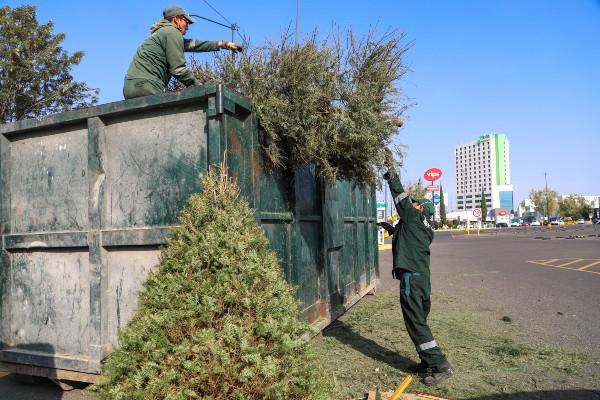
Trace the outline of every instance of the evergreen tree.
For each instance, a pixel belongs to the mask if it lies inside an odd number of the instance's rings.
[[[6,6],[0,8],[0,123],[41,116],[89,105],[96,102],[97,90],[91,89],[84,83],[74,81],[71,71],[72,67],[79,64],[83,57],[83,53],[78,51],[70,55],[60,45],[66,37],[63,33],[53,34],[53,22],[39,25],[36,18],[36,7],[25,5],[12,9]]]
[[[440,217],[442,224],[443,225],[447,225],[446,211],[445,204],[444,194],[442,185],[440,183]]]
[[[178,227],[161,255],[159,269],[150,275],[140,296],[138,311],[119,336],[120,347],[110,355],[104,366],[102,382],[87,390],[93,399],[210,399],[215,400],[270,399],[329,399],[333,397],[333,385],[319,365],[309,343],[305,338],[310,326],[298,319],[299,307],[292,287],[284,280],[277,257],[268,247],[268,242],[246,201],[240,199],[238,190],[225,173],[217,174],[211,169],[203,181],[203,192],[190,198],[188,207],[181,214]]]

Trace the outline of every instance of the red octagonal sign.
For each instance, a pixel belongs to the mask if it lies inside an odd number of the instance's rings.
[[[432,182],[436,180],[441,178],[442,174],[442,171],[438,168],[431,168],[424,172],[424,179]]]

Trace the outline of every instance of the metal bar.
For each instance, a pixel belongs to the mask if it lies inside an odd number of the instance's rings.
[[[194,14],[190,14],[190,16],[199,18],[201,19],[215,24],[232,30],[232,31],[236,30],[235,27],[237,25],[233,24],[229,25],[210,19],[209,18]]]
[[[35,233],[4,235],[4,245],[6,250],[13,250],[39,248],[73,248],[88,247],[88,236],[87,231],[79,231],[77,232],[61,232]]]
[[[67,380],[91,383],[98,383],[101,375],[93,373],[86,373],[66,370],[53,368],[47,368],[34,366],[0,362],[0,369],[7,371],[6,373],[0,372],[0,378],[9,374],[10,373],[27,375],[38,376],[52,379]]]
[[[12,123],[0,125],[0,140],[4,139],[2,135],[9,137],[17,137],[28,132],[58,126],[62,127],[66,125],[82,122],[88,119],[96,116],[101,117],[121,115],[132,115],[134,111],[143,111],[158,108],[163,108],[167,107],[172,103],[179,105],[191,102],[197,102],[199,97],[203,97],[216,93],[216,85],[212,85],[194,86],[181,90],[153,96],[145,96],[124,101],[115,102],[81,109],[58,114],[39,119],[35,118],[23,120]],[[4,158],[0,161],[5,162]]]
[[[105,190],[105,169],[106,159],[105,124],[98,116],[88,119],[88,170],[87,174],[88,180],[88,210],[89,230],[87,237],[89,248],[89,301],[90,305],[89,326],[89,358],[99,364],[108,350],[106,346],[107,340],[102,334],[107,330],[102,327],[106,324],[107,316],[108,296],[106,291],[108,276],[108,268],[106,264],[106,251],[102,246],[101,227],[106,219]]]
[[[102,243],[103,247],[134,246],[155,246],[165,244],[172,235],[172,227],[158,227],[156,228],[118,229],[102,230],[101,233]]]

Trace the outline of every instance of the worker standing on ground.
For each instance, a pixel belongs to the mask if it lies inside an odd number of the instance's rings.
[[[412,367],[411,370],[425,374],[423,382],[428,385],[435,385],[451,377],[455,372],[437,344],[427,323],[427,318],[431,307],[430,294],[430,247],[434,234],[429,218],[434,212],[434,207],[429,199],[412,199],[404,190],[394,161],[388,149],[386,165],[389,171],[383,176],[388,182],[400,220],[393,229],[389,224],[381,224],[388,232],[392,229],[393,237],[393,278],[400,280],[400,302],[406,328],[417,350],[421,363]]]
[[[173,5],[165,8],[163,12],[163,18],[151,26],[151,34],[138,48],[129,66],[124,83],[123,94],[126,99],[149,95],[164,93],[172,76],[186,86],[201,84],[186,65],[184,51],[191,52],[203,52],[216,51],[220,49],[228,49],[234,52],[241,51],[242,47],[233,42],[225,41],[202,41],[183,38],[188,29],[189,24],[196,22],[183,8]]]

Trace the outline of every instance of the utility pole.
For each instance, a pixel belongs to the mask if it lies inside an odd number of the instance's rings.
[[[545,182],[545,188],[546,206],[546,224],[548,224],[549,218],[549,203],[548,194],[547,177],[548,173],[546,172],[544,172]]]

